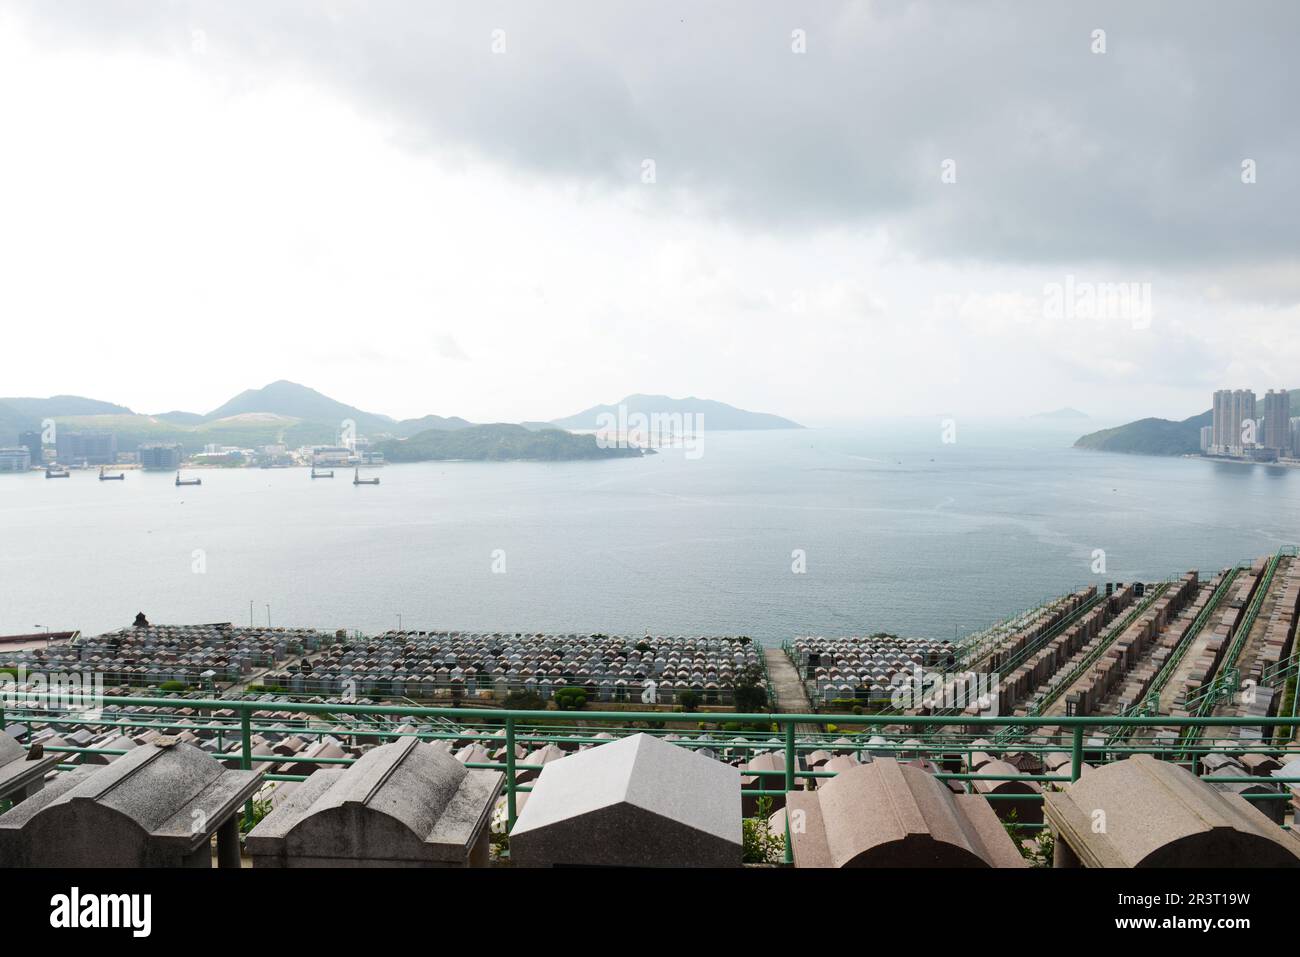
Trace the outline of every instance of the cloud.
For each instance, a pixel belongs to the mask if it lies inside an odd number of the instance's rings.
[[[1207,0],[1176,3],[824,3],[769,2],[618,4],[463,3],[435,10],[420,2],[283,2],[267,7],[182,0],[164,6],[144,0],[77,0],[19,4],[50,44],[103,43],[208,61],[238,85],[288,75],[328,86],[391,125],[391,136],[411,150],[466,151],[524,175],[616,191],[640,189],[641,162],[655,160],[659,199],[774,233],[829,227],[888,226],[899,245],[929,258],[1004,262],[1122,262],[1147,265],[1274,261],[1300,252],[1293,187],[1300,179],[1300,109],[1293,94],[1291,41],[1300,33],[1300,6],[1286,0],[1255,3],[1245,10]],[[1258,163],[1257,183],[1241,183],[1241,162]],[[956,183],[940,182],[941,163],[955,160]],[[1092,52],[1092,33],[1106,30],[1106,53]],[[806,53],[791,52],[794,29],[806,33]],[[193,51],[194,30],[202,30],[204,53]]]
[[[445,334],[434,335],[433,344],[435,352],[441,358],[458,361],[468,361],[470,357],[462,348],[453,336]]]

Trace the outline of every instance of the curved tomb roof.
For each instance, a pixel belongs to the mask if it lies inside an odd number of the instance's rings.
[[[801,827],[790,827],[796,867],[1022,867],[1025,863],[985,799],[974,795],[955,795],[932,775],[919,768],[885,758],[844,770],[812,792],[791,792],[786,811],[773,816],[772,829],[784,834],[787,814],[801,816]]]
[[[1157,760],[1148,755],[1138,755],[1094,769],[1059,793],[1049,793],[1045,799],[1047,817],[1058,835],[1085,866],[1110,867],[1208,866],[1213,867],[1271,866],[1300,866],[1300,837],[1281,829],[1241,796],[1216,789],[1177,764]],[[1104,814],[1104,833],[1094,826],[1099,814]]]

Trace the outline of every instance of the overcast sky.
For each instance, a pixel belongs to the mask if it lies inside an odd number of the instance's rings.
[[[1015,415],[1071,405],[1102,417],[1189,416],[1208,407],[1214,387],[1300,387],[1300,94],[1292,47],[1300,31],[1300,3],[1001,3],[399,2],[82,0],[3,2],[0,20],[0,395],[86,394],[146,411],[210,411],[238,391],[287,377],[369,410],[402,417],[434,413],[484,421],[558,417],[633,392],[696,394],[817,424],[913,414]],[[1117,315],[1051,308],[1052,289],[1087,290],[1087,284],[1132,283],[1138,297]]]

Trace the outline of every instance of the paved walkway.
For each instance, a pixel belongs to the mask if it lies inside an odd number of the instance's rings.
[[[800,714],[805,713],[812,714],[813,710],[804,686],[795,667],[782,648],[764,648],[765,662],[776,703],[776,710],[781,713]],[[798,733],[816,733],[820,731],[819,725],[812,723],[795,725]]]

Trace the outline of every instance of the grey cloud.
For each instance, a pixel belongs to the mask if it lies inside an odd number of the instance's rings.
[[[256,83],[266,75],[297,75],[326,86],[396,124],[411,149],[474,151],[521,174],[617,188],[639,188],[642,158],[656,160],[661,203],[680,201],[746,227],[778,233],[823,227],[888,228],[906,250],[951,260],[1066,263],[1121,262],[1137,268],[1282,261],[1295,255],[1300,126],[1290,46],[1300,31],[1300,6],[1287,0],[1236,5],[1201,0],[1169,2],[699,3],[522,2],[440,5],[392,0],[325,4],[294,0],[274,4],[78,0],[22,5],[44,42],[114,44],[187,56],[192,28],[205,30],[214,67]],[[1240,183],[1242,159],[1258,161],[1258,183]],[[1108,32],[1104,56],[1088,51],[1093,28]],[[807,31],[807,54],[791,53],[791,30]],[[957,183],[939,183],[940,162],[957,162]],[[507,53],[491,53],[491,30],[505,30]]]

